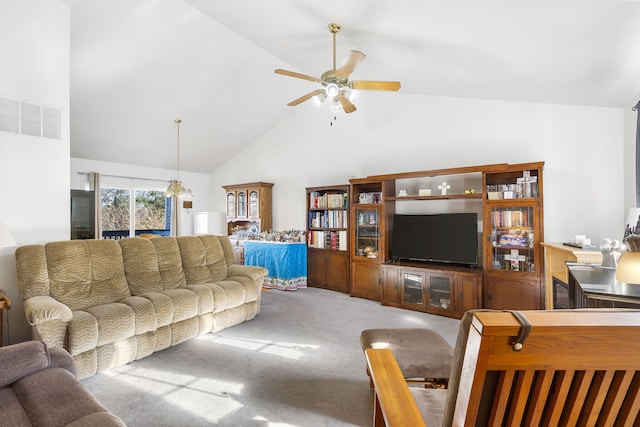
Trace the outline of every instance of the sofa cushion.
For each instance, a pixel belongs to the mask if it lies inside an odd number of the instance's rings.
[[[149,299],[138,296],[131,296],[119,301],[119,303],[125,304],[133,310],[135,318],[135,334],[138,335],[146,333],[151,331],[155,331],[157,327],[157,316],[153,305]]]
[[[31,424],[28,416],[12,389],[9,386],[4,388],[0,388],[0,420],[2,420],[3,425],[12,426],[27,426]]]
[[[231,276],[226,279],[226,281],[236,282],[244,287],[245,295],[245,302],[249,302],[256,301],[261,291],[261,287],[256,286],[256,281],[250,277],[237,275],[239,276]]]
[[[98,338],[99,332],[97,319],[90,313],[83,311],[74,311],[72,320],[67,324],[67,343],[65,346],[71,355],[75,356],[95,348],[98,344]]]
[[[246,301],[246,291],[244,286],[240,283],[236,281],[227,280],[223,280],[215,283],[215,284],[223,289],[226,295],[226,306],[223,308],[227,309],[237,307],[243,305]]]
[[[227,262],[225,258],[225,254],[217,237],[210,235],[203,235],[201,236],[181,236],[176,239],[179,247],[186,280],[189,285],[193,284],[212,283],[226,279],[227,275]]]
[[[118,241],[121,247],[126,278],[132,295],[136,296],[148,292],[157,292],[163,290],[157,256],[155,247],[149,239],[137,238],[125,238]]]
[[[158,328],[170,325],[174,316],[174,304],[171,298],[166,294],[158,292],[150,292],[140,295],[140,296],[149,300],[153,305],[156,315],[156,320]]]
[[[197,294],[188,289],[171,289],[161,292],[170,297],[173,303],[173,318],[171,323],[175,323],[197,316],[199,313],[199,299]]]
[[[157,259],[161,279],[162,287],[164,290],[182,287],[186,284],[185,275],[183,270],[182,259],[180,255],[178,244],[175,238],[158,238],[150,240],[156,249]]]
[[[72,310],[79,310],[97,305],[114,302],[130,295],[124,272],[124,268],[121,249],[117,242],[112,240],[75,240],[71,241],[52,242],[45,245],[50,283],[51,296],[68,306]]]
[[[95,317],[97,321],[98,333],[98,340],[97,345],[100,346],[129,338],[135,335],[135,327],[136,323],[135,314],[132,308],[122,303],[110,303],[88,308],[86,311]]]
[[[148,292],[158,292],[183,286],[185,282],[177,241],[173,238],[146,239],[142,238],[128,238],[119,240],[122,251],[126,275],[132,295],[141,295]]]

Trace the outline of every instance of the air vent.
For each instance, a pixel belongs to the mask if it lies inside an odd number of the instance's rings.
[[[19,103],[20,102],[0,97],[0,131],[18,133],[19,127]]]
[[[59,140],[61,139],[61,110],[59,109],[40,105],[35,103],[26,102],[0,97],[0,131]]]

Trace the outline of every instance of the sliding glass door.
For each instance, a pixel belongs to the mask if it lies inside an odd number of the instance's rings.
[[[165,196],[163,191],[154,189],[111,187],[102,186],[100,190],[101,201],[100,205],[102,230],[101,231],[101,238],[119,239],[124,237],[157,235],[162,236],[171,236],[171,222],[172,208],[171,199]]]

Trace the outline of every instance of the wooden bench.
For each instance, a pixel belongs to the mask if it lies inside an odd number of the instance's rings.
[[[366,356],[375,389],[374,426],[564,426],[640,426],[640,311],[529,311],[521,312],[530,324],[530,331],[520,351],[514,351],[514,341],[521,331],[521,323],[511,312],[476,312],[461,323],[448,390],[408,387],[389,349],[366,349]]]

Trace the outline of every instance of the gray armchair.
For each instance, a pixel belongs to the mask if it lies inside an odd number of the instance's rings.
[[[49,348],[41,341],[29,341],[5,347],[0,347],[0,421],[1,425],[20,426],[69,426],[78,427],[125,426],[124,422],[107,410],[85,387],[77,378],[76,366],[73,358],[63,348]]]

